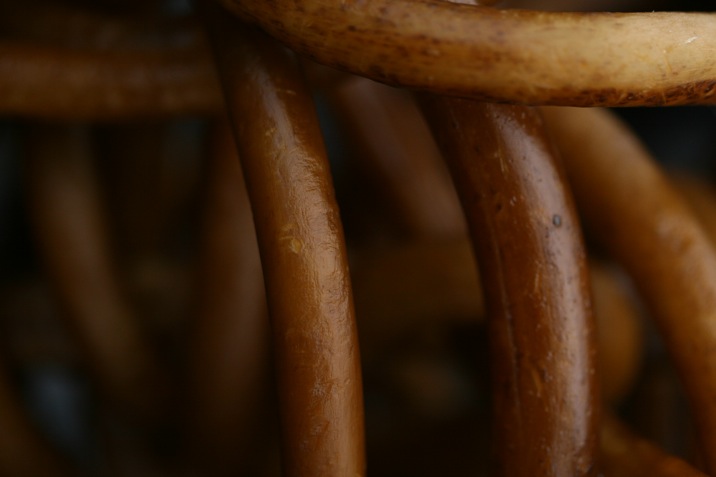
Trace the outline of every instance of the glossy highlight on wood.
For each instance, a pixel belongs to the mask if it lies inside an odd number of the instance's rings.
[[[284,475],[292,477],[317,476],[358,476],[365,475],[362,391],[357,334],[344,240],[325,152],[313,105],[294,58],[262,33],[222,17],[214,17],[211,27],[212,40],[243,167],[255,220],[265,277],[280,395]]]
[[[713,322],[716,305],[716,251],[703,229],[644,148],[625,126],[610,113],[603,110],[555,109],[546,108],[544,112],[550,131],[563,154],[567,171],[581,215],[590,234],[624,266],[643,295],[678,370],[689,400],[708,470],[716,473],[716,407],[712,404],[716,390],[716,334]]]
[[[467,218],[484,287],[488,319],[493,395],[493,437],[496,449],[496,475],[515,476],[597,475],[597,443],[595,437],[599,420],[594,327],[586,272],[585,253],[575,211],[538,113],[525,107],[490,105],[467,100],[424,97],[424,110],[449,165]]]
[[[28,0],[0,2],[0,407],[0,477],[91,476],[211,477],[504,476],[695,477],[716,472],[715,338],[716,264],[710,184],[684,183],[678,194],[629,132],[603,110],[535,109],[530,105],[617,106],[715,104],[716,13],[653,12],[682,7],[672,0],[293,0]],[[610,8],[642,13],[575,13]],[[690,421],[679,379],[694,413]]]

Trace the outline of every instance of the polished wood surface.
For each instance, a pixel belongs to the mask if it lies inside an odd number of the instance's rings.
[[[437,0],[375,0],[370,2],[321,0],[279,0],[268,2],[261,0],[219,0],[222,4],[245,20],[256,23],[289,47],[321,63],[392,85],[490,101],[518,103],[582,106],[635,106],[644,105],[711,104],[715,102],[716,68],[711,59],[716,43],[712,33],[716,27],[716,15],[654,12],[648,13],[556,13],[522,10],[508,10]]]
[[[0,476],[107,475],[239,477],[405,475],[420,477],[475,475],[554,476],[702,475],[696,468],[716,472],[716,424],[713,316],[716,274],[709,189],[690,181],[677,192],[630,133],[604,110],[533,109],[525,105],[617,106],[714,104],[715,14],[659,12],[684,6],[667,0],[573,1],[563,13],[565,1],[391,0],[203,0],[193,3],[156,0],[29,0],[0,5]],[[713,155],[714,141],[693,135],[708,128],[710,109],[670,111],[689,121],[656,132],[652,122],[642,136],[689,130],[678,162],[696,150]],[[642,9],[644,13],[578,13],[597,8]]]
[[[716,391],[716,335],[713,323],[714,310],[716,306],[716,253],[708,237],[689,209],[640,143],[623,124],[607,110],[544,109],[550,131],[562,153],[580,212],[589,233],[624,266],[641,292],[653,315],[687,392],[709,471],[716,472],[716,409],[713,405],[713,396]]]
[[[231,116],[254,214],[266,285],[280,395],[284,472],[288,477],[365,475],[362,391],[357,335],[345,244],[327,160],[313,104],[294,58],[262,33],[222,17],[216,17],[210,28],[229,112]]]
[[[595,438],[599,417],[594,330],[584,249],[575,211],[538,113],[525,107],[492,105],[466,100],[425,97],[424,109],[450,167],[467,218],[484,287],[488,319],[493,395],[493,431],[496,449],[496,474],[505,476],[550,475],[597,475],[597,443]]]

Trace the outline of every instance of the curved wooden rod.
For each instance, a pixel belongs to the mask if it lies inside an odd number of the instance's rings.
[[[692,13],[551,13],[517,10],[505,10],[433,0],[375,0],[369,1],[303,0],[218,0],[225,6],[246,20],[257,24],[292,49],[321,63],[392,85],[499,102],[583,106],[624,106],[716,103],[716,64],[713,60],[716,48],[716,15]]]
[[[258,31],[235,22],[218,12],[210,26],[210,32],[243,167],[255,221],[265,280],[271,321],[280,400],[284,475],[294,477],[365,476],[362,390],[357,335],[344,239],[327,160],[314,107],[297,65],[282,47]]]
[[[497,461],[497,476],[581,476],[596,475],[598,415],[594,321],[591,312],[585,255],[576,214],[538,115],[527,107],[484,104],[468,100],[429,97],[423,100],[424,109],[450,167],[468,222],[485,291],[491,354],[494,417],[493,430]]]
[[[632,277],[650,309],[676,366],[690,403],[709,473],[716,474],[716,407],[713,402],[716,391],[716,328],[713,323],[716,306],[716,252],[708,237],[681,198],[674,190],[640,143],[621,122],[607,111],[594,109],[545,108],[544,112],[550,129],[563,155],[580,213],[591,236],[619,261]]]

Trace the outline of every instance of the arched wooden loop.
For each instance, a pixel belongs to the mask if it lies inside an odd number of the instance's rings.
[[[598,411],[594,325],[591,311],[584,250],[575,212],[539,117],[533,110],[523,107],[490,105],[467,100],[427,97],[423,101],[426,114],[450,167],[468,222],[485,291],[490,342],[493,391],[493,431],[497,449],[497,475],[516,476],[596,475]]]
[[[274,340],[274,349],[280,396],[284,471],[286,476],[359,476],[365,474],[362,390],[356,328],[344,240],[330,174],[313,105],[293,58],[263,34],[216,15],[210,27],[227,104],[232,120],[255,219],[265,279]]]
[[[716,471],[716,224],[714,191],[686,182],[679,196],[634,137],[605,110],[552,107],[716,105],[716,13],[572,13],[523,10],[489,0],[195,0],[197,16],[166,0],[0,0],[0,165],[0,172],[22,168],[30,232],[57,303],[44,303],[43,280],[31,266],[25,231],[0,236],[2,243],[23,242],[21,271],[3,269],[0,293],[0,352],[0,477],[61,477],[84,474],[285,477],[364,477],[367,473],[361,347],[366,373],[371,473],[397,475],[478,475],[488,467],[488,440],[493,447],[491,475],[502,477],[698,477]],[[640,319],[650,311],[676,366],[668,385],[676,395],[675,375],[684,383],[697,437],[680,439],[690,465],[630,431],[608,407],[652,390],[641,378],[667,375]],[[313,96],[317,96],[331,150],[349,238],[347,245]],[[622,415],[631,424],[685,407],[666,398],[646,411]],[[67,392],[62,409],[38,399],[38,389],[53,379]],[[82,359],[62,361],[63,373],[47,377],[41,367],[61,354]],[[0,207],[0,225],[19,223],[19,207]],[[55,413],[75,420],[76,429],[53,429]],[[589,243],[601,248],[588,261],[579,220]],[[15,193],[1,175],[0,200]],[[599,0],[579,0],[574,9],[594,8]],[[619,8],[639,8],[648,2],[626,0]],[[537,8],[552,9],[566,0],[548,0]],[[83,388],[85,373],[100,392]],[[359,346],[352,280],[361,329]],[[271,365],[275,367],[276,391],[269,381]],[[643,349],[650,368],[640,373]],[[131,121],[130,127],[95,123]],[[31,415],[48,421],[35,428]]]
[[[706,14],[653,13],[635,14],[572,14],[511,11],[431,0],[374,1],[369,9],[358,3],[336,7],[337,3],[321,0],[299,7],[293,2],[223,1],[228,7],[253,20],[293,48],[321,62],[394,85],[491,100],[522,103],[585,106],[661,105],[713,103],[716,68],[710,60],[716,44],[712,33],[716,27],[713,16]],[[190,25],[171,26],[138,22],[128,25],[99,18],[100,27],[89,26],[95,17],[47,7],[13,14],[24,20],[38,18],[27,27],[9,29],[24,40],[54,38],[43,25],[74,25],[87,35],[72,34],[69,44],[83,47],[71,50],[55,45],[20,44],[6,41],[0,45],[0,91],[0,112],[38,117],[111,119],[121,117],[211,113],[220,110],[220,100],[206,51]],[[163,38],[151,29],[169,32]]]
[[[582,106],[624,106],[716,103],[716,64],[712,60],[716,47],[716,16],[710,14],[654,13],[608,14],[549,13],[521,10],[506,10],[434,0],[382,0],[366,1],[304,0],[220,0],[222,4],[246,20],[254,22],[292,49],[321,63],[392,85],[498,102]]]
[[[716,309],[716,253],[708,238],[685,204],[656,167],[638,140],[611,114],[603,110],[549,109],[544,110],[549,127],[564,157],[568,174],[581,215],[591,236],[600,242],[629,272],[651,310],[685,387],[702,444],[708,472],[716,472],[716,407],[713,400],[716,390],[716,336],[713,317]]]

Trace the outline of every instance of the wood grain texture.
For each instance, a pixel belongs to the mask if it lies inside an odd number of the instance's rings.
[[[506,10],[434,0],[270,0],[218,0],[226,7],[246,20],[254,22],[291,48],[321,63],[392,85],[498,102],[583,106],[617,106],[668,105],[716,102],[716,64],[712,60],[716,47],[716,15],[692,13],[552,13],[522,10]]]
[[[491,105],[468,100],[428,97],[423,102],[426,114],[450,167],[468,221],[483,284],[488,317],[493,393],[493,430],[496,454],[496,475],[529,476],[596,475],[598,408],[594,325],[590,301],[584,248],[575,211],[537,113],[525,107]]]
[[[318,476],[359,476],[365,474],[362,388],[356,327],[344,239],[327,160],[313,104],[294,59],[280,46],[261,33],[219,15],[213,17],[210,30],[227,103],[233,124],[256,224],[273,333],[274,356],[277,369],[283,440],[283,467],[285,475],[293,477]]]
[[[617,118],[605,110],[562,108],[545,108],[544,113],[551,132],[564,157],[567,171],[579,209],[589,235],[619,261],[631,276],[650,310],[685,388],[703,449],[708,472],[716,473],[716,408],[712,397],[716,394],[716,328],[714,324],[716,305],[716,253],[708,237],[687,206],[652,160],[642,145]]]

